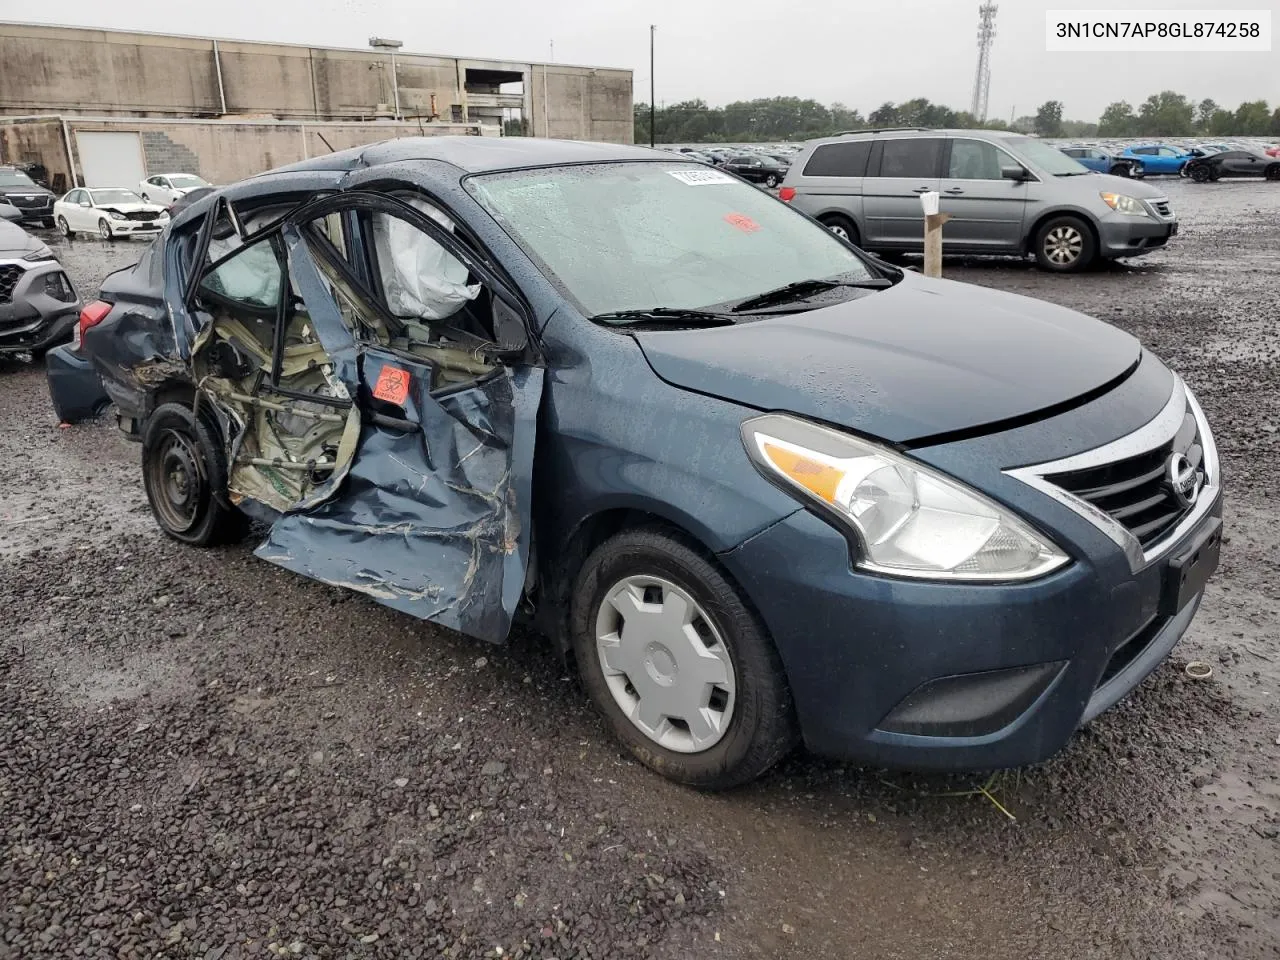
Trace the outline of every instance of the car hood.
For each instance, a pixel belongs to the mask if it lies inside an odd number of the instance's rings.
[[[1157,186],[1136,179],[1116,176],[1109,174],[1096,173],[1087,181],[1094,190],[1101,188],[1100,192],[1114,192],[1145,200],[1162,199],[1167,197],[1167,191]],[[1071,182],[1085,178],[1057,178],[1057,182]],[[1097,196],[1093,194],[1091,199],[1096,200]],[[1131,160],[1140,158],[1125,157]]]
[[[8,186],[0,186],[0,195],[7,196],[17,195],[20,196],[52,196],[51,191],[38,185],[31,186],[12,185]]]
[[[45,243],[29,234],[16,224],[12,222],[0,220],[0,259],[18,259],[48,248]]]
[[[164,205],[142,202],[127,202],[123,203],[110,203],[97,206],[96,209],[118,212],[124,214],[135,212],[152,212],[159,213],[167,210]]]
[[[673,385],[763,410],[792,412],[899,444],[960,432],[979,431],[1057,407],[1119,382],[1135,368],[1142,348],[1135,338],[1105,323],[1052,304],[970,285],[926,279],[910,273],[895,287],[826,308],[746,322],[733,327],[686,331],[640,331],[635,336],[656,374]]]

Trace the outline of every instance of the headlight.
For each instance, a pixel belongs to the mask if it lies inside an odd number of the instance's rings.
[[[110,212],[110,216],[112,220],[122,221],[127,219],[125,215],[118,212]]]
[[[1117,212],[1125,215],[1145,217],[1149,215],[1145,206],[1138,200],[1130,196],[1106,192],[1102,192],[1100,196],[1108,206]]]
[[[905,577],[966,581],[1027,580],[1066,565],[1069,557],[1005,508],[931,469],[884,447],[794,417],[770,414],[745,421],[741,428],[747,452],[764,475],[855,535],[861,553],[856,565],[867,570]]]

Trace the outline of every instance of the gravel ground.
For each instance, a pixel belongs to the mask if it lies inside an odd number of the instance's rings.
[[[1049,277],[1017,262],[948,261],[948,277],[1035,295],[1102,316],[1138,334],[1189,380],[1216,426],[1230,485],[1224,560],[1192,632],[1163,669],[1050,763],[997,778],[982,795],[983,779],[897,776],[798,756],[760,783],[729,795],[705,796],[667,784],[623,757],[542,642],[528,636],[492,649],[254,560],[246,546],[211,552],[184,550],[157,535],[141,489],[136,450],[105,423],[58,429],[39,367],[0,360],[0,740],[0,958],[479,957],[982,957],[986,960],[1093,957],[1263,958],[1280,956],[1280,561],[1277,469],[1280,192],[1267,184],[1171,184],[1185,233],[1151,258],[1073,278]],[[83,290],[138,255],[138,244],[56,243],[59,254]],[[1194,657],[1215,667],[1211,681],[1190,680],[1182,669]]]

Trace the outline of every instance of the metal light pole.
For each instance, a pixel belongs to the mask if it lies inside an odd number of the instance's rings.
[[[654,56],[656,25],[651,25],[650,30],[651,34],[650,39],[651,54],[650,75],[651,86],[650,105],[650,144],[651,148],[655,147],[656,129],[656,111],[655,107],[656,99],[656,85],[654,71],[655,58]]]
[[[375,49],[389,52],[391,65],[394,108],[394,112],[396,120],[402,120],[398,84],[398,75],[395,51],[403,46],[403,41],[374,37],[370,37],[369,46]]]

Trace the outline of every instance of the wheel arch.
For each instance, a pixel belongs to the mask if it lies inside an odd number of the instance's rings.
[[[1099,226],[1094,215],[1081,208],[1073,207],[1058,207],[1042,214],[1031,224],[1024,238],[1023,246],[1026,253],[1034,253],[1035,239],[1044,225],[1051,220],[1066,216],[1073,216],[1082,220],[1090,231],[1095,245],[1095,250],[1101,251],[1101,239]]]

